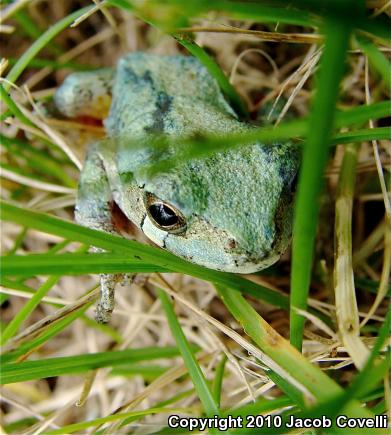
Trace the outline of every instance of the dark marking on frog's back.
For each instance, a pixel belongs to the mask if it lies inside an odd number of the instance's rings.
[[[146,71],[145,73],[141,75],[137,74],[131,66],[127,63],[121,65],[121,67],[123,71],[122,76],[125,83],[133,83],[138,85],[142,85],[146,83],[149,83],[154,89],[154,84],[151,75],[150,71]]]
[[[164,121],[167,117],[167,115],[171,109],[172,103],[173,98],[163,91],[159,91],[157,97],[155,104],[156,108],[152,115],[153,117],[153,121],[152,125],[144,127],[144,130],[149,133],[162,133],[164,130]]]
[[[167,115],[171,109],[173,97],[163,90],[158,91],[160,86],[157,86],[150,71],[146,70],[142,74],[138,74],[127,62],[120,66],[124,69],[121,75],[125,83],[132,83],[137,88],[142,89],[148,86],[152,91],[152,95],[157,95],[155,102],[155,109],[152,115],[153,120],[151,125],[143,127],[147,133],[155,133],[155,134],[164,132],[164,121],[167,117]]]

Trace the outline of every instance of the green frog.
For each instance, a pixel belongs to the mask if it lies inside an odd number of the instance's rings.
[[[268,267],[277,261],[288,245],[291,237],[292,203],[300,156],[298,147],[292,143],[254,144],[212,154],[202,159],[195,159],[181,163],[168,171],[151,176],[141,169],[162,157],[156,149],[147,145],[158,135],[188,138],[201,134],[224,134],[244,132],[255,127],[249,123],[241,121],[227,102],[216,81],[196,58],[188,56],[166,56],[137,52],[126,55],[118,61],[117,68],[70,74],[54,96],[56,107],[67,117],[91,116],[105,119],[104,123],[108,138],[91,145],[87,154],[80,179],[75,215],[77,222],[88,227],[112,233],[118,233],[118,220],[113,217],[118,211],[141,230],[153,243],[188,261],[216,270],[237,273],[252,273]],[[103,275],[101,279],[101,300],[97,309],[97,319],[102,322],[108,322],[114,305],[114,287],[118,277]],[[175,151],[169,146],[163,151],[169,156]]]

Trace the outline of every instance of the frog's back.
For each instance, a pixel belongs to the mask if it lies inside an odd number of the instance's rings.
[[[183,134],[190,134],[195,131],[208,128],[208,131],[219,130],[226,130],[236,117],[233,111],[224,98],[216,81],[196,58],[188,56],[163,56],[137,52],[127,55],[119,60],[114,84],[112,105],[106,125],[109,135],[114,136],[144,136],[148,133]],[[215,125],[218,119],[221,125]],[[215,122],[208,124],[208,119]]]
[[[135,173],[141,167],[156,161],[157,154],[148,147],[154,135],[190,136],[194,134],[228,133],[232,131],[236,132],[250,128],[247,124],[240,122],[232,109],[226,101],[216,81],[196,58],[189,56],[165,56],[138,52],[129,54],[119,60],[114,82],[112,103],[109,116],[105,123],[106,129],[119,150],[117,165],[120,173]],[[165,155],[171,154],[173,150],[169,146],[165,151]],[[135,140],[139,146],[134,146]],[[144,142],[148,146],[143,148]]]

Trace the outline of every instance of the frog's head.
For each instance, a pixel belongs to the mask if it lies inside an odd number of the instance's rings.
[[[255,145],[238,151],[220,153],[206,159],[190,162],[171,171],[148,180],[144,180],[142,189],[144,213],[140,228],[153,242],[175,254],[197,264],[221,271],[241,273],[251,273],[267,267],[276,262],[289,243],[291,231],[292,205],[293,192],[299,159],[297,148],[290,145]]]

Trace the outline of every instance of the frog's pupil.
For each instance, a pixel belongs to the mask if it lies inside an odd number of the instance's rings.
[[[156,203],[149,206],[149,211],[152,217],[160,226],[164,227],[168,227],[177,224],[179,219],[173,210],[164,204],[160,203]]]

